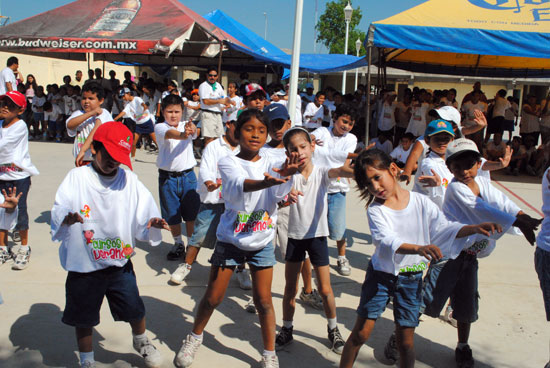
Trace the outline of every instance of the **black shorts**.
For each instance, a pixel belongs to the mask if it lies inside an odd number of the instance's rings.
[[[99,324],[100,320],[100,310],[104,297],[107,297],[111,313],[115,321],[123,321],[128,322],[141,320],[145,315],[145,306],[140,296],[132,263],[130,259],[123,268],[114,266],[88,273],[69,272],[66,281],[66,305],[62,319],[65,324],[76,327],[85,328],[90,328]]]
[[[123,124],[133,133],[135,133],[136,123],[133,119],[128,118],[124,118],[123,120]]]
[[[18,203],[18,209],[17,222],[15,230],[29,230],[29,220],[27,208],[27,201],[28,193],[30,189],[31,185],[31,176],[23,179],[7,181],[0,181],[0,190],[6,190],[6,192],[9,192],[9,188],[16,187],[16,194],[22,193]]]
[[[497,117],[493,117],[488,123],[487,134],[502,134],[504,130],[504,122],[505,120],[503,116],[499,116]]]
[[[301,262],[305,260],[306,250],[310,258],[312,265],[317,266],[325,266],[329,265],[329,260],[327,238],[325,237],[316,237],[318,238],[300,239],[296,239],[288,238],[287,249],[285,257],[285,261],[292,262]]]

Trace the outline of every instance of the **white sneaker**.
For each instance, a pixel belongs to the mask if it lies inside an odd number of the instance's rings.
[[[202,341],[195,338],[189,333],[186,338],[183,342],[183,344],[176,356],[174,363],[177,367],[189,367],[193,362],[196,353],[198,349],[201,345]]]
[[[12,259],[12,256],[8,250],[7,247],[0,247],[0,265],[1,265],[7,262],[11,259]]]
[[[144,339],[137,340],[136,338],[133,338],[133,346],[136,351],[142,356],[147,367],[152,368],[159,368],[162,364],[162,357],[160,353],[156,348],[151,342],[148,337]]]
[[[253,298],[250,298],[250,299],[245,306],[245,310],[250,313],[256,313],[256,307],[254,303]]]
[[[244,290],[248,290],[252,289],[252,283],[250,273],[251,272],[247,269],[243,269],[241,272],[237,271],[236,274],[239,284],[240,288]]]
[[[264,368],[279,368],[279,362],[277,356],[278,355],[263,355],[262,358],[261,363],[261,367]]]
[[[80,367],[83,368],[95,368],[96,366],[95,361],[89,361],[87,360],[82,363],[81,363]]]
[[[182,282],[190,272],[192,267],[189,265],[185,263],[181,263],[178,267],[172,274],[170,280],[171,283],[176,284],[178,285],[182,283]]]
[[[340,275],[345,276],[349,276],[351,273],[351,269],[349,261],[347,258],[343,257],[345,258],[338,258],[337,265],[337,271]]]
[[[14,263],[12,267],[13,270],[23,270],[27,268],[31,253],[31,251],[30,246],[28,250],[29,251],[24,251],[22,248],[18,249],[17,253],[15,255],[15,259]]]

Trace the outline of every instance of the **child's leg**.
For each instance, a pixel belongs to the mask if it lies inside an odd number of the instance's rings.
[[[129,322],[131,326],[133,335],[141,335],[145,333],[146,327],[146,322],[145,317],[138,320]]]
[[[464,344],[468,344],[469,337],[470,331],[471,323],[467,322],[463,322],[457,321],[458,342]]]
[[[257,267],[250,264],[250,268],[252,273],[253,295],[254,303],[258,312],[262,334],[262,338],[265,350],[270,351],[275,351],[275,338],[276,328],[275,315],[273,307],[271,291],[273,271],[273,267]]]
[[[185,263],[189,265],[191,265],[195,262],[197,257],[200,250],[200,247],[191,245],[187,247],[187,250],[185,258]]]
[[[5,246],[7,246],[7,241],[8,231],[6,230],[0,230],[0,247]]]
[[[414,328],[410,327],[404,327],[397,325],[396,328],[396,340],[400,355],[399,364],[400,368],[414,367],[415,360],[414,341]]]
[[[312,266],[309,257],[302,262],[301,273],[303,284],[303,288],[305,293],[307,294],[311,294],[313,290],[312,281]]]
[[[323,303],[325,314],[327,319],[331,319],[336,318],[336,311],[335,300],[330,281],[330,270],[328,265],[324,266],[314,266],[317,278],[319,282],[319,293],[323,299]]]
[[[210,276],[207,289],[199,305],[193,327],[192,332],[197,335],[201,335],[203,332],[214,310],[222,301],[235,267],[225,267],[212,266],[211,269]],[[273,338],[275,334],[273,327]]]
[[[295,312],[295,304],[296,306],[295,298],[297,294],[300,270],[303,266],[303,262],[295,262],[285,261],[285,286],[283,299],[282,303],[283,307],[283,321],[293,321],[293,317]]]
[[[358,316],[356,322],[352,331],[350,335],[345,344],[343,352],[341,358],[339,368],[352,368],[359,351],[362,346],[369,338],[376,321],[371,319],[368,319]]]
[[[189,239],[193,233],[195,221],[187,221],[185,222],[186,230],[186,234]],[[180,231],[181,233],[181,230]]]
[[[91,328],[81,328],[77,327],[75,328],[76,332],[76,335],[78,347],[79,352],[92,352],[93,347],[92,344],[92,339],[93,329]]]
[[[24,229],[26,230],[19,230],[20,235],[21,239],[21,245],[25,246],[28,245],[28,229]]]
[[[131,156],[132,158],[135,157],[136,149],[136,145],[141,136],[140,134],[136,133],[134,133],[134,139],[131,152]]]
[[[154,132],[149,134],[151,135],[150,136],[152,140],[158,148],[157,140],[156,142],[156,136]]]

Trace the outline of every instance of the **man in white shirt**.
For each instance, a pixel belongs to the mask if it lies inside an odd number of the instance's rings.
[[[224,107],[228,107],[231,103],[230,99],[226,97],[223,87],[217,82],[218,78],[218,73],[216,67],[209,67],[207,70],[207,80],[199,85],[199,94],[202,114],[201,115],[201,132],[205,146],[216,138],[221,137],[224,133],[222,118],[223,110]]]
[[[0,73],[0,95],[3,95],[10,91],[14,91],[17,90],[17,85],[15,73],[17,72],[19,66],[17,57],[11,56],[13,57],[8,58],[7,62],[7,66]]]

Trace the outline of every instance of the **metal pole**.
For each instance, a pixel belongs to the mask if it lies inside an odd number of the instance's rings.
[[[314,44],[313,53],[316,54],[317,52],[316,48],[317,44],[317,28],[316,28],[318,20],[318,2],[319,1],[315,0],[315,14],[314,33]]]
[[[293,44],[291,63],[291,71],[290,78],[288,110],[292,121],[294,127],[296,119],[295,115],[296,113],[297,97],[298,81],[299,73],[300,49],[302,26],[303,0],[296,0],[295,25],[294,29]]]
[[[264,36],[264,40],[267,40],[268,21],[267,13],[265,12],[264,11],[265,23]]]
[[[372,51],[372,46],[368,45],[367,48],[368,57],[367,76],[367,88],[366,113],[366,125],[365,142],[365,146],[368,146],[369,138],[369,133],[371,116],[370,112],[371,98],[370,100],[371,82],[371,73]]]
[[[218,77],[220,82],[221,82],[221,78],[222,68],[221,70],[222,65],[222,61],[223,45],[223,41],[220,41],[220,46],[218,62]]]
[[[357,91],[358,83],[358,68],[356,68],[355,73],[355,87],[354,91]],[[359,50],[357,50],[357,57],[359,57]]]
[[[349,24],[350,22],[346,20],[346,28],[345,47],[345,53],[343,54],[347,55],[348,53],[348,42],[349,28]],[[342,95],[345,95],[346,93],[346,71],[343,71],[342,84]]]

